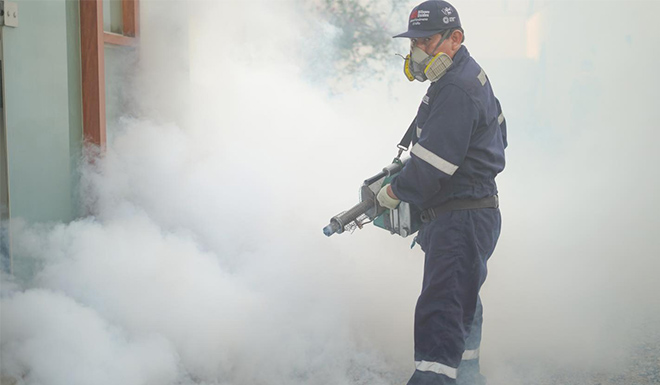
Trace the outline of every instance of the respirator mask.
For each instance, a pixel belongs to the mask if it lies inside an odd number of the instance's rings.
[[[423,50],[418,47],[411,42],[411,48],[410,52],[404,59],[404,75],[411,81],[417,80],[421,82],[428,80],[434,82],[441,78],[446,72],[453,62],[451,58],[445,53],[441,52],[433,56],[429,55]],[[432,51],[433,53],[449,36],[451,31],[446,31],[441,38]]]

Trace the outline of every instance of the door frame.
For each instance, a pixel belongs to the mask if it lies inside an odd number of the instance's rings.
[[[105,61],[104,44],[109,44],[127,46],[137,46],[139,42],[140,27],[139,22],[139,0],[122,0],[123,33],[119,34],[103,31],[103,0],[79,0],[80,5],[82,98],[83,124],[83,136],[84,143],[99,147],[102,152],[105,148],[107,139],[106,130],[105,77]]]

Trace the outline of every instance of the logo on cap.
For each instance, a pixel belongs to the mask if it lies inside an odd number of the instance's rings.
[[[452,9],[450,7],[446,7],[442,9],[442,13],[448,16],[452,14]]]
[[[422,24],[422,22],[429,22],[430,12],[429,10],[414,10],[411,14],[409,22],[411,26],[418,26]]]

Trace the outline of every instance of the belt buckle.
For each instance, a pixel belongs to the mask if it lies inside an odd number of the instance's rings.
[[[420,218],[423,223],[428,223],[435,219],[437,217],[434,209],[432,208],[428,208],[430,209],[423,210],[420,214]]]

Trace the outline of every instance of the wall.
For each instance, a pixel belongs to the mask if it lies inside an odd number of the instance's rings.
[[[78,214],[75,193],[76,165],[80,152],[82,135],[80,99],[80,51],[78,2],[61,0],[37,1],[19,0],[19,28],[3,27],[3,44],[7,155],[10,215],[12,219],[20,218],[30,222],[69,221]],[[14,270],[22,270],[15,256]]]

